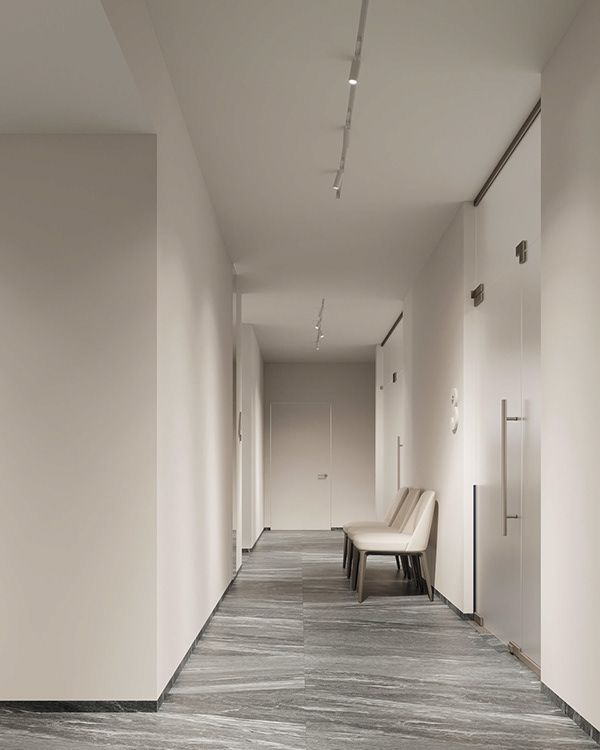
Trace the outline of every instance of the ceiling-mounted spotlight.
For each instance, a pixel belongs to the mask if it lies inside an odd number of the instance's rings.
[[[358,81],[358,76],[360,64],[360,57],[355,56],[352,61],[350,73],[348,81],[351,86],[357,85]]]

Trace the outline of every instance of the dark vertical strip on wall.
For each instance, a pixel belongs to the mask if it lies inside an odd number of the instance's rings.
[[[477,612],[477,485],[473,485],[472,497],[473,507],[473,612]]]

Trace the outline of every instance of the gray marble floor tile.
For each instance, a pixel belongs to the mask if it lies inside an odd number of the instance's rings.
[[[244,555],[243,567],[158,714],[41,714],[0,711],[0,750],[322,750],[555,750],[590,750],[598,747],[541,694],[539,681],[492,637],[481,634],[439,602],[431,603],[398,573],[393,558],[374,559],[368,566],[368,599],[359,606],[341,567],[341,532],[266,532],[252,552]]]

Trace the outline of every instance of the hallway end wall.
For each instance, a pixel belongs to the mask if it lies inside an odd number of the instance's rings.
[[[598,543],[600,516],[598,463],[600,412],[600,354],[598,281],[600,277],[600,152],[598,141],[600,125],[600,3],[591,1],[584,5],[542,74],[542,395],[544,406],[542,422],[542,521],[541,532],[542,560],[542,681],[596,728],[600,728],[600,642],[598,638],[600,547]],[[558,563],[565,552],[570,560],[568,566]]]
[[[375,363],[346,363],[324,364],[294,363],[265,363],[265,454],[266,526],[270,525],[269,469],[270,407],[271,402],[314,403],[330,403],[332,407],[332,474],[331,525],[336,528],[351,520],[362,519],[375,519]]]

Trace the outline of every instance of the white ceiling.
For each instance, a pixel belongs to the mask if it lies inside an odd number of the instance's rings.
[[[152,17],[216,210],[228,250],[242,279],[245,321],[255,324],[265,360],[368,359],[397,315],[410,282],[439,239],[461,201],[471,199],[539,96],[541,68],[579,8],[580,0],[370,0],[343,197],[336,201],[331,185],[338,164],[348,93],[347,78],[356,35],[361,0],[148,0]],[[314,324],[322,295],[326,297],[325,328],[327,336],[320,352],[314,351]]]
[[[151,132],[151,123],[145,115],[133,79],[99,0],[0,0],[0,133],[42,133],[75,132],[80,133]]]
[[[335,200],[331,186],[338,163],[348,92],[347,77],[357,29],[360,0],[147,0],[156,29],[213,200],[226,245],[239,273],[244,297],[244,319],[255,325],[265,360],[367,360],[399,312],[408,286],[450,221],[459,202],[472,197],[539,95],[540,71],[582,0],[371,0],[342,200]],[[0,132],[147,132],[153,129],[99,0],[0,0]],[[327,299],[324,319],[326,338],[319,353],[314,351],[314,324],[323,295]]]

